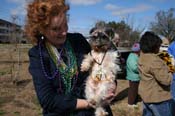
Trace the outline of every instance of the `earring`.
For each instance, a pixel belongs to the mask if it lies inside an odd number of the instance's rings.
[[[44,40],[44,36],[41,36],[41,40]]]

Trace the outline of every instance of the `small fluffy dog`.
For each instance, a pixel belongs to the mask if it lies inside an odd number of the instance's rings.
[[[81,71],[90,71],[90,74],[88,78],[87,78],[85,90],[86,99],[91,103],[95,105],[95,115],[98,116],[104,116],[108,115],[108,114],[103,107],[106,102],[104,101],[106,98],[108,94],[111,89],[115,92],[117,87],[116,86],[116,79],[117,71],[120,71],[119,65],[117,64],[119,60],[118,59],[119,56],[117,51],[115,51],[111,49],[112,45],[111,39],[114,34],[112,30],[106,30],[105,28],[101,28],[95,27],[97,28],[93,28],[90,32],[90,42],[89,40],[92,49],[90,53],[87,55],[85,57],[81,65]]]

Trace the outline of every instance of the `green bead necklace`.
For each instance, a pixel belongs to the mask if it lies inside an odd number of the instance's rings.
[[[68,42],[70,41],[66,41],[64,45],[64,49],[66,53],[68,59],[68,63],[66,64],[61,57],[61,56],[57,49],[49,43],[47,41],[46,43],[46,47],[49,53],[49,54],[54,62],[61,75],[61,77],[63,80],[63,81],[65,88],[65,94],[68,94],[71,90],[73,86],[72,85],[72,79],[75,75],[78,76],[77,69],[78,69],[77,66],[76,58],[70,43]]]

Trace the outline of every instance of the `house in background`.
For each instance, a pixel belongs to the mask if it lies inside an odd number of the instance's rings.
[[[24,37],[23,31],[21,26],[5,20],[1,19],[0,20],[0,43],[27,43],[27,41]]]

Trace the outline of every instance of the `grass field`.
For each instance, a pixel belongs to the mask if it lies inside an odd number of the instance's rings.
[[[0,97],[0,116],[40,116],[42,115],[42,111],[37,100],[32,81],[32,79],[28,71],[28,49],[32,47],[31,46],[30,44],[23,44],[25,45],[20,44],[16,45],[8,44],[0,44]],[[111,106],[114,116],[141,116],[141,102],[138,103],[139,107],[134,109],[128,108],[127,105],[127,100],[128,82],[125,80],[119,79],[118,82],[117,96],[114,102]]]

